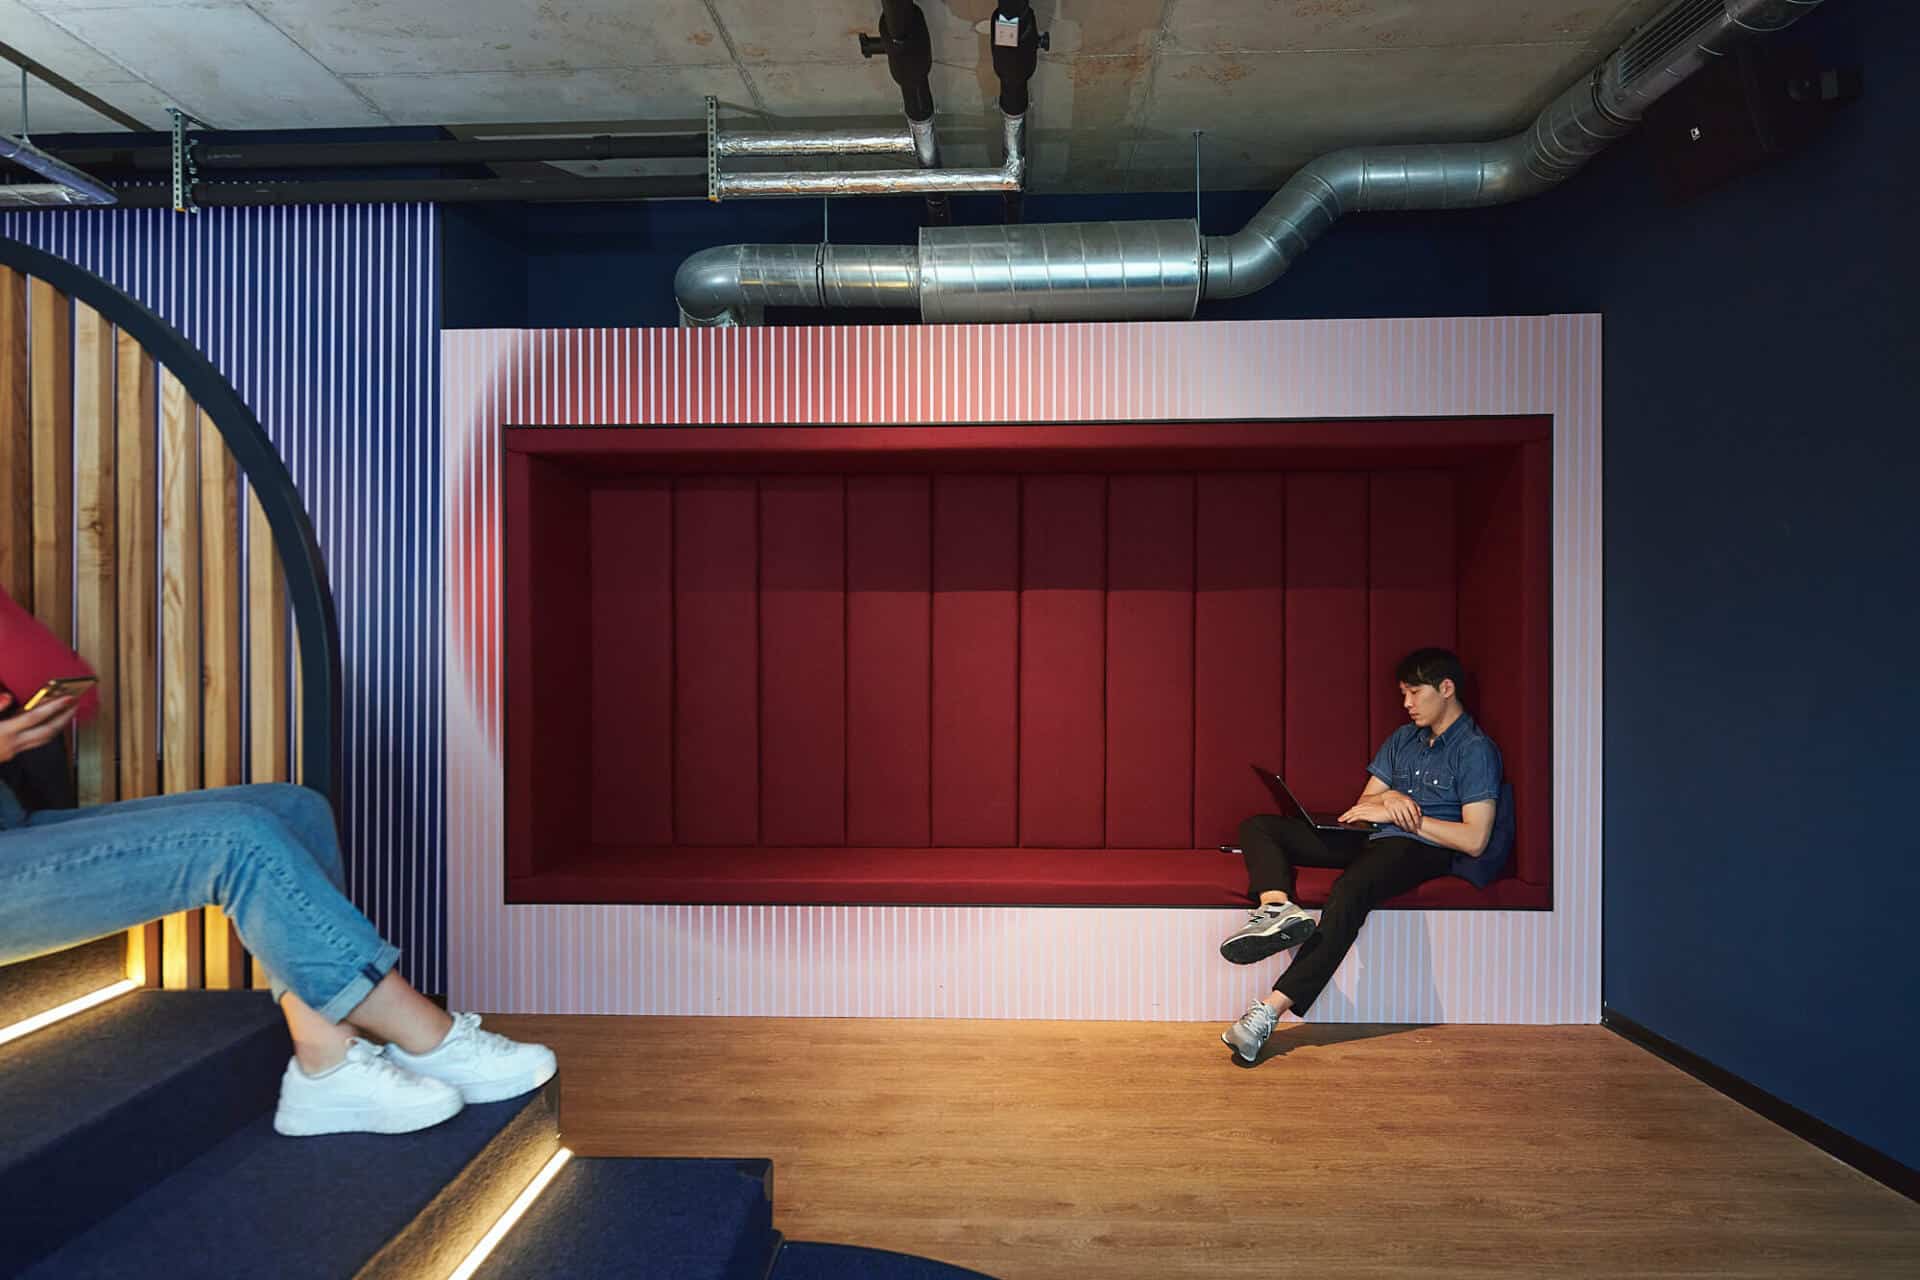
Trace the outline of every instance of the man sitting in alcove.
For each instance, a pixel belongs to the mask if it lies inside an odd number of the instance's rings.
[[[1221,1037],[1245,1063],[1253,1063],[1283,1013],[1305,1014],[1339,967],[1373,907],[1442,874],[1459,873],[1457,858],[1478,859],[1489,853],[1503,777],[1500,751],[1459,702],[1462,666],[1451,651],[1431,647],[1408,654],[1395,671],[1409,723],[1392,732],[1368,767],[1369,780],[1356,802],[1339,817],[1341,823],[1380,823],[1374,831],[1325,835],[1304,818],[1261,815],[1243,821],[1238,831],[1256,905],[1246,924],[1223,941],[1220,954],[1232,963],[1247,965],[1296,946],[1300,949],[1265,999],[1257,1000]],[[1292,900],[1297,866],[1341,868],[1318,924]]]

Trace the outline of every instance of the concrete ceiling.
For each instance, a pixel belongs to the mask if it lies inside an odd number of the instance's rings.
[[[220,129],[547,122],[555,133],[581,126],[703,128],[701,95],[718,97],[724,123],[750,128],[759,120],[830,126],[898,121],[900,100],[882,59],[861,59],[854,36],[877,29],[878,0],[0,0],[0,39],[155,129],[174,103]],[[1037,191],[1185,190],[1193,184],[1193,130],[1201,130],[1202,184],[1212,189],[1272,187],[1317,153],[1356,143],[1490,138],[1518,128],[1664,0],[1034,0],[1050,42],[1033,85],[1032,186]],[[994,0],[921,0],[936,46],[933,85],[949,164],[993,164],[995,82],[980,27]],[[36,81],[28,91],[35,135],[115,128],[96,113]],[[0,89],[0,132],[19,130],[18,87]],[[580,172],[634,172],[632,165],[573,166]]]

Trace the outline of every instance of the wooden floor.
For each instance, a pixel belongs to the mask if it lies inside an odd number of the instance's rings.
[[[1256,1068],[1234,1066],[1213,1025],[1183,1024],[497,1016],[489,1027],[552,1044],[561,1056],[564,1139],[582,1155],[769,1156],[775,1162],[776,1226],[791,1239],[848,1242],[927,1255],[1009,1280],[1417,1275],[1920,1276],[1920,1208],[1600,1027],[1283,1027]]]

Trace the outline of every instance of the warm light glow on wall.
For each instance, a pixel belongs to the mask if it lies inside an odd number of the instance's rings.
[[[469,1280],[484,1263],[494,1249],[544,1191],[547,1186],[573,1155],[570,1149],[561,1146],[552,1157],[451,1274],[448,1280]]]

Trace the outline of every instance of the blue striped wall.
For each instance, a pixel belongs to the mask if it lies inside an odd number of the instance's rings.
[[[440,517],[438,212],[431,206],[335,206],[207,209],[185,216],[166,210],[61,210],[0,213],[0,233],[35,245],[101,275],[159,313],[209,356],[253,409],[286,461],[313,520],[338,606],[343,654],[342,830],[352,897],[404,952],[403,970],[424,991],[445,991],[446,953]]]

